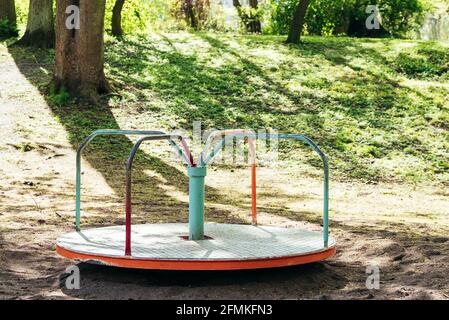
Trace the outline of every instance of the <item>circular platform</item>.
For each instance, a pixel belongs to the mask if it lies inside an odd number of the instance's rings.
[[[194,241],[185,240],[188,234],[188,225],[178,223],[170,224],[149,224],[132,226],[132,249],[131,256],[124,256],[125,232],[125,226],[106,227],[86,230],[66,234],[58,239],[56,247],[58,253],[65,257],[82,261],[129,268],[169,270],[230,270],[268,268],[303,264],[319,261],[332,256],[335,252],[335,240],[330,237],[328,247],[324,247],[322,233],[298,229],[276,227],[209,223],[205,224],[205,234],[208,240]]]

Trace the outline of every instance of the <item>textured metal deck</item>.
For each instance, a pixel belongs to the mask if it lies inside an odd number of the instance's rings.
[[[188,225],[177,223],[171,224],[149,224],[132,226],[132,257],[136,259],[175,260],[194,261],[235,260],[266,259],[306,255],[325,251],[335,246],[335,239],[330,237],[328,248],[324,248],[322,233],[298,229],[282,228],[276,227],[209,223],[205,224],[205,235],[210,236],[212,240],[190,241],[185,240],[181,237],[188,235]],[[125,230],[124,226],[114,226],[86,230],[66,234],[58,239],[57,246],[68,251],[97,256],[114,257],[124,257]]]

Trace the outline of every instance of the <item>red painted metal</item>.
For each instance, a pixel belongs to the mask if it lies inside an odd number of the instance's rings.
[[[256,196],[256,165],[254,164],[252,164],[251,176],[252,184],[252,223],[253,225],[257,225],[257,215]]]
[[[131,218],[132,214],[131,195],[131,178],[129,175],[126,180],[126,200],[125,204],[126,216],[126,228],[125,249],[125,255],[130,257],[131,253]],[[127,173],[127,174],[131,175],[131,172]]]
[[[139,259],[127,256],[118,257],[104,256],[100,256],[70,251],[61,247],[57,246],[56,250],[60,255],[70,259],[75,259],[83,261],[96,261],[107,265],[128,268],[167,270],[233,270],[256,269],[279,267],[298,265],[316,262],[326,259],[334,255],[337,250],[333,247],[321,252],[313,253],[304,255],[257,259],[243,260],[166,260],[144,259]]]
[[[253,225],[257,225],[257,216],[256,195],[257,191],[256,193],[257,188],[256,181],[256,153],[255,149],[254,140],[252,139],[248,139],[248,145],[249,151],[251,155],[251,159],[252,163],[251,168],[251,175],[252,197],[252,223]]]
[[[185,140],[183,139],[180,140],[180,141],[185,154],[187,154],[186,155],[190,162],[190,164],[192,167],[196,167],[196,165],[194,161],[193,157]]]

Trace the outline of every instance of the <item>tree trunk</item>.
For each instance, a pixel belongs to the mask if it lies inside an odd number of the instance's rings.
[[[122,11],[125,1],[126,0],[116,0],[114,7],[113,6],[112,23],[111,27],[112,29],[112,35],[119,37],[123,35],[122,24]]]
[[[56,15],[56,37],[54,82],[57,89],[63,87],[73,94],[86,98],[94,103],[98,103],[98,94],[109,92],[109,87],[104,74],[104,22],[105,4],[106,0],[57,0]],[[65,13],[68,6],[79,4],[80,29],[70,29],[66,27],[66,20],[69,15]]]
[[[184,9],[187,21],[190,27],[196,30],[197,28],[197,23],[194,10],[193,0],[185,0],[184,3]]]
[[[53,48],[55,44],[55,34],[53,12],[53,0],[30,0],[29,7],[27,27],[24,36],[15,44],[21,46],[29,46],[43,48]]]
[[[300,0],[300,1],[294,13],[287,40],[286,39],[286,43],[299,43],[303,28],[308,7],[310,3],[310,0]]]
[[[250,26],[250,31],[253,33],[260,33],[261,31],[261,24],[260,20],[256,17],[252,17],[252,20]],[[258,7],[258,0],[249,0],[250,7],[254,9],[257,9]]]
[[[11,26],[10,30],[7,31],[2,34],[0,34],[0,37],[6,37],[17,36],[16,23],[16,16],[15,1],[13,0],[0,0],[0,21],[7,20],[9,25]]]
[[[0,0],[0,20],[4,20],[7,19],[10,24],[15,25],[16,23],[16,18],[15,1],[13,0]]]

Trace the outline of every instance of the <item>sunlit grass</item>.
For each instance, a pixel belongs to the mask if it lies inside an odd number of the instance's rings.
[[[448,183],[449,179],[449,144],[448,133],[449,93],[448,86],[449,57],[443,53],[449,48],[444,43],[392,40],[306,37],[300,46],[284,46],[282,37],[202,33],[177,33],[126,37],[123,41],[108,38],[106,56],[108,74],[116,82],[125,86],[120,92],[123,98],[114,101],[114,105],[144,105],[143,110],[153,110],[143,117],[157,116],[163,124],[191,128],[193,120],[201,120],[206,127],[223,128],[271,128],[283,132],[303,132],[315,139],[330,157],[333,174],[342,178],[420,182],[431,181]],[[286,144],[280,147],[287,159],[297,152],[304,153],[302,149]],[[411,68],[400,69],[403,57],[409,54],[420,58],[411,62]],[[432,57],[438,54],[444,61],[437,61]],[[304,154],[305,159],[314,165],[308,154]]]
[[[371,181],[405,181],[413,183],[449,183],[449,44],[434,42],[323,37],[305,37],[302,45],[284,45],[284,37],[204,33],[179,33],[169,34],[150,34],[127,36],[120,40],[106,36],[106,75],[117,90],[118,95],[108,97],[109,108],[78,112],[75,101],[67,106],[54,106],[55,111],[73,131],[74,144],[98,127],[109,128],[184,129],[191,130],[193,121],[202,121],[203,129],[226,128],[276,129],[280,132],[303,133],[312,137],[330,158],[332,178]],[[310,151],[293,143],[280,143],[281,159],[289,161],[303,159],[307,166],[318,168],[320,163]],[[53,51],[29,51],[17,48],[13,55],[51,67]]]

